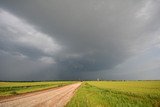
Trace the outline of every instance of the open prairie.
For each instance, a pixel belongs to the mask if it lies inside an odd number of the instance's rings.
[[[55,106],[58,104],[60,107],[66,106],[67,107],[160,107],[160,81],[158,80],[156,81],[86,81],[82,82],[82,85],[80,86],[81,83],[70,85],[68,85],[77,82],[75,81],[68,81],[46,82],[0,82],[0,89],[1,103],[0,101],[1,106],[6,105],[12,106],[17,105],[15,106],[20,106],[28,104],[30,101],[34,105],[29,105],[32,106],[40,106],[45,107],[46,105],[50,107]],[[65,86],[63,85],[67,85],[67,86],[56,89],[52,87],[56,87]],[[21,93],[26,93],[28,92],[33,92],[28,94],[21,95]],[[5,95],[7,99],[2,99]],[[12,95],[12,97],[7,98],[7,96],[9,96]],[[20,94],[19,97],[15,95]],[[37,90],[44,90],[44,91],[39,91]],[[37,103],[33,103],[34,100]],[[45,90],[43,89],[48,89],[50,90]],[[38,91],[37,93],[33,91]],[[46,103],[41,103],[44,102]]]
[[[20,94],[25,93],[37,91],[46,89],[58,87],[66,85],[73,83],[75,82],[71,81],[57,81],[55,82],[52,81],[48,82],[0,82],[0,97],[2,97],[7,96]]]
[[[160,107],[160,81],[88,81],[83,83],[72,99],[67,105],[67,107]]]

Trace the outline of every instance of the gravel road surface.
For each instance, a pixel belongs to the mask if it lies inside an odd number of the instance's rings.
[[[70,99],[71,99],[74,94],[75,90],[82,84],[80,83],[77,83],[73,84],[65,86],[59,88],[55,88],[47,90],[40,91],[38,92],[30,93],[23,95],[13,97],[6,99],[0,100],[0,107],[61,107],[65,106]]]

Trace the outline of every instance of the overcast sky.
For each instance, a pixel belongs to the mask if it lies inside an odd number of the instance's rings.
[[[77,79],[95,79],[97,78],[110,80],[121,79],[130,79],[128,80],[137,79],[160,79],[160,0],[0,0],[0,80],[57,80],[64,79],[68,80]]]

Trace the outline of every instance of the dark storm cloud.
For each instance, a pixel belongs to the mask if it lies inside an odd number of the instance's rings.
[[[36,72],[37,70],[28,69],[24,67],[25,71],[16,70],[17,74],[20,72],[26,73],[27,71],[31,71],[32,78],[38,79],[42,78],[40,77],[47,72],[48,76],[47,79],[69,79],[86,78],[86,74],[89,79],[97,78],[96,77],[100,71],[106,71],[100,75],[106,74],[110,74],[113,68],[122,63],[132,56],[137,54],[142,51],[144,51],[154,45],[159,43],[159,39],[157,40],[159,32],[160,24],[159,18],[160,16],[159,0],[150,0],[80,0],[48,0],[44,1],[40,0],[25,0],[27,1],[17,0],[12,1],[4,0],[0,0],[0,6],[2,11],[6,11],[16,16],[17,18],[25,20],[27,22],[21,24],[29,26],[35,26],[26,31],[17,27],[3,23],[3,27],[1,24],[1,34],[0,49],[14,56],[16,56],[12,53],[17,53],[21,55],[26,56],[28,61],[30,60],[37,64],[37,66],[41,65],[37,61],[45,62],[45,66],[42,71]],[[29,40],[23,44],[20,40],[15,42],[13,41],[9,41],[10,36],[4,36],[7,35],[17,35],[13,33],[15,30],[21,32],[19,35],[26,35],[26,36],[23,38]],[[33,41],[31,41],[25,33],[29,32],[30,30],[34,32],[41,32],[41,39],[39,39],[31,34],[28,35],[33,36]],[[1,72],[7,72],[6,68],[1,66]],[[14,28],[13,29],[2,30],[9,27]],[[18,63],[14,67],[20,69]],[[60,51],[53,52],[58,49],[55,47],[59,47],[58,50]],[[15,40],[20,37],[15,36]],[[50,37],[54,40],[50,42]],[[45,41],[37,42],[42,39]],[[26,66],[30,66],[28,63],[27,61]],[[0,63],[4,63],[2,59]],[[4,43],[4,38],[7,40]],[[103,78],[108,78],[107,76]],[[24,61],[27,59],[23,59]],[[35,68],[31,66],[31,68]]]

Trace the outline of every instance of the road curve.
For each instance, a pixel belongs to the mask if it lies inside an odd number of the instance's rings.
[[[62,107],[66,105],[67,103],[71,98],[74,95],[74,91],[82,84],[80,83],[76,83],[74,84],[73,84],[65,86],[59,88],[51,89],[43,91],[31,93],[25,95],[17,96],[16,98],[16,96],[12,98],[6,99],[0,101],[0,107]]]

